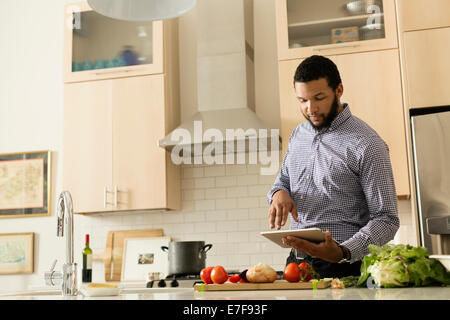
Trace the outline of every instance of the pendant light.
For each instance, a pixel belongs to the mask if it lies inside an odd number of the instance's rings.
[[[102,15],[115,19],[131,21],[151,21],[175,18],[186,13],[195,7],[197,0],[88,0],[88,4],[93,10]]]

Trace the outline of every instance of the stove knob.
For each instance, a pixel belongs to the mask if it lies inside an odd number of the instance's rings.
[[[163,279],[158,282],[158,287],[166,287],[166,284],[165,279],[164,281]]]
[[[172,287],[178,287],[179,285],[178,281],[176,279],[172,281],[170,285]]]

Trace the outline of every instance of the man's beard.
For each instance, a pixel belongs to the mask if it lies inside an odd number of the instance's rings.
[[[326,127],[329,127],[332,122],[336,117],[338,113],[339,105],[338,103],[336,93],[329,113],[329,114],[325,116],[323,121],[322,124],[321,124],[317,126],[302,112],[303,115],[316,130],[319,131]]]

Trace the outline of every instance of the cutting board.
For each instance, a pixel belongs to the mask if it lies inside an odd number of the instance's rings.
[[[130,238],[138,238],[159,237],[163,236],[163,229],[145,229],[143,230],[139,229],[137,230],[127,230],[109,231],[107,235],[105,252],[98,254],[94,254],[94,260],[104,260],[105,277],[105,281],[121,281],[123,250],[125,239]]]
[[[234,291],[257,290],[288,290],[311,289],[323,289],[328,288],[331,284],[332,279],[326,280],[320,280],[304,282],[289,282],[285,280],[277,280],[272,283],[233,283],[227,282],[223,284],[194,284],[194,291]]]

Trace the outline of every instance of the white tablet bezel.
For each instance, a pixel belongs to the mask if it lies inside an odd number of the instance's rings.
[[[285,230],[265,231],[259,233],[263,236],[284,248],[291,248],[290,246],[286,245],[282,242],[282,237],[293,236],[313,242],[318,243],[325,241],[325,233],[319,228],[307,228],[309,229]]]

